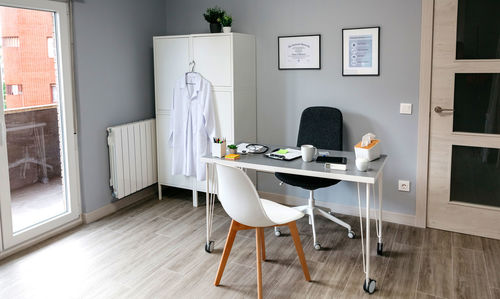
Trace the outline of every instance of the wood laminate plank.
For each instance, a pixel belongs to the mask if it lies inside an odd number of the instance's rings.
[[[415,299],[439,299],[442,297],[439,297],[423,293],[419,292],[416,292],[415,297]]]
[[[491,291],[491,295],[493,299],[500,299],[500,289],[495,288],[491,288],[490,291]]]
[[[413,297],[415,293],[419,270],[418,266],[421,259],[422,252],[420,248],[399,243],[394,243],[392,251],[391,258],[388,263],[387,269],[377,292],[377,296],[385,298],[398,298]]]
[[[450,298],[452,293],[453,277],[452,268],[451,233],[445,231],[433,229],[428,229],[425,231],[424,242],[422,252],[422,257],[420,265],[420,271],[418,280],[417,291],[432,295],[446,298]]]
[[[453,232],[455,233],[452,233],[453,245],[455,247],[478,250],[483,250],[482,244],[481,237],[470,235],[458,233]]]
[[[454,294],[453,298],[461,299],[462,298],[490,298],[490,291],[488,286],[488,282],[486,274],[486,268],[484,262],[483,252],[475,250],[453,247],[452,251],[453,257],[453,280],[454,286],[453,290]]]
[[[500,240],[489,239],[487,238],[482,238],[482,243],[485,260],[486,268],[487,272],[488,280],[490,287],[500,289]]]

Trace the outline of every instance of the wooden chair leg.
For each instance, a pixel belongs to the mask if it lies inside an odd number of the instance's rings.
[[[262,271],[261,267],[262,259],[262,231],[260,228],[256,228],[256,251],[257,271],[257,279],[258,295],[258,299],[262,299]]]
[[[301,264],[302,268],[306,281],[311,281],[310,276],[304,254],[300,239],[295,221],[288,223],[288,226],[295,245],[296,250]]]
[[[262,260],[265,261],[266,259],[265,241],[264,230],[264,228],[258,228],[259,231],[260,229],[260,238],[262,254]]]
[[[238,230],[238,223],[233,220],[232,220],[226,241],[221,259],[218,269],[216,278],[214,283],[215,287],[219,285],[230,253],[236,234]]]

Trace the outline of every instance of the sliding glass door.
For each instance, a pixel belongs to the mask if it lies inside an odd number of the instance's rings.
[[[67,3],[44,0],[0,0],[0,73],[2,88],[2,104],[0,110],[0,207],[3,250],[7,249],[78,219],[80,215],[80,207],[76,139],[74,127],[69,12]]]

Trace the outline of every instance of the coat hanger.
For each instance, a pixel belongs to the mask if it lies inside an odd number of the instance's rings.
[[[195,85],[195,83],[189,83],[188,80],[188,74],[193,74],[191,73],[198,74],[194,71],[195,67],[196,64],[194,60],[189,63],[190,71],[185,73],[185,83],[191,85]]]

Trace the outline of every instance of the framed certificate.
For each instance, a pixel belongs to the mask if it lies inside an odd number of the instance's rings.
[[[380,56],[379,49],[380,27],[372,27],[368,28],[350,28],[342,30],[343,49],[342,50],[342,76],[379,76],[379,72],[380,68],[379,61]]]
[[[301,69],[306,70],[317,69],[321,69],[321,49],[320,51],[321,43],[321,35],[318,34],[314,35],[283,36],[278,36],[278,66],[279,70],[296,70]]]

